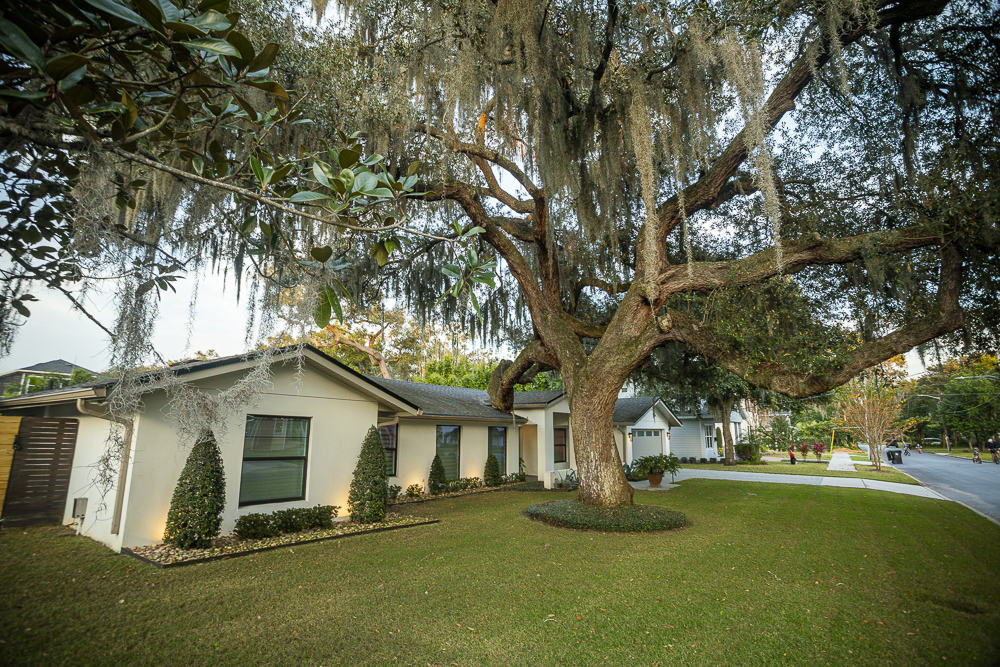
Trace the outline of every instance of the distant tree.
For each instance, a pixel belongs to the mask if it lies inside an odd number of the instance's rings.
[[[977,446],[982,448],[987,439],[1000,433],[1000,371],[997,366],[997,357],[992,355],[983,355],[963,365],[949,380],[942,390],[942,398],[939,408],[939,415],[942,423],[952,430],[974,439]]]
[[[853,382],[842,390],[839,405],[841,424],[851,430],[852,435],[859,441],[867,444],[869,448],[869,456],[877,471],[881,469],[881,462],[880,452],[892,435],[898,431],[897,422],[899,415],[899,395],[892,387],[869,377]]]

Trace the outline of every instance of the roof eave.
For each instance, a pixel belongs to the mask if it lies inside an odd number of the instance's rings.
[[[0,409],[7,408],[13,409],[55,404],[67,402],[74,402],[78,399],[102,399],[106,397],[106,387],[90,387],[79,389],[69,388],[65,391],[40,394],[28,394],[4,399],[0,399]]]

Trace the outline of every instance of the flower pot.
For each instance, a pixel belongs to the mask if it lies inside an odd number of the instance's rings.
[[[661,483],[663,477],[663,473],[648,473],[647,476],[650,486],[651,487],[659,487]]]

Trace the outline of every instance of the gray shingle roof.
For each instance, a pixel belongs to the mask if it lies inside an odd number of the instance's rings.
[[[619,398],[616,404],[613,415],[613,423],[635,424],[655,403],[658,399],[655,397],[632,397],[630,398]]]
[[[495,419],[508,421],[512,419],[510,413],[503,412],[491,406],[487,392],[483,390],[420,383],[369,376],[369,380],[392,393],[419,407],[425,415],[462,418]]]
[[[514,407],[540,406],[545,406],[563,397],[565,394],[564,390],[539,390],[535,391],[514,392]]]
[[[56,359],[40,363],[25,368],[21,368],[12,372],[47,373],[57,373],[69,375],[77,368],[84,368],[61,359]],[[94,373],[88,370],[87,372]]]

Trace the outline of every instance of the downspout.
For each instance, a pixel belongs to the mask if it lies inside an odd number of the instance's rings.
[[[85,405],[83,398],[77,398],[76,407],[80,413],[123,425],[125,430],[123,437],[124,441],[116,491],[116,495],[110,533],[116,536],[119,532],[122,510],[124,502],[125,485],[130,458],[130,451],[134,425],[134,421],[130,419],[118,418],[93,410]]]

